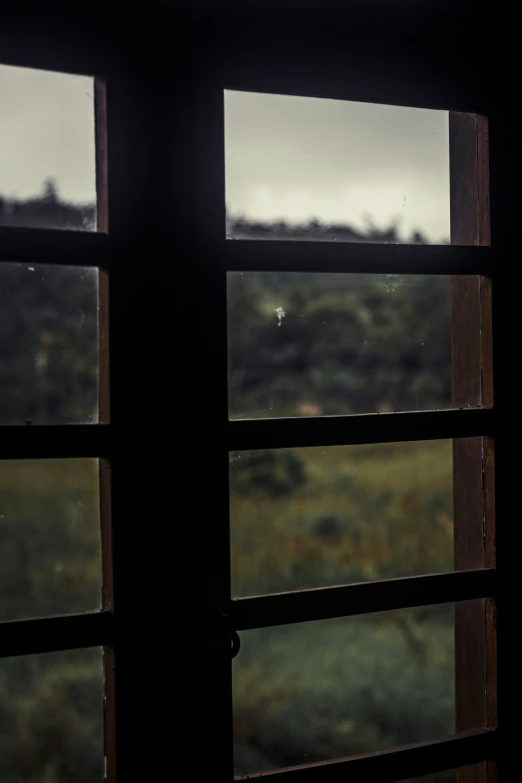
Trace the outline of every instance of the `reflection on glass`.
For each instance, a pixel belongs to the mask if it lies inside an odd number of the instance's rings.
[[[98,269],[1,262],[0,267],[0,424],[46,424],[95,423],[98,419]]]
[[[442,737],[454,733],[454,606],[450,604],[241,632],[241,651],[233,663],[234,749],[236,775],[353,755]]]
[[[229,416],[234,419],[308,416],[450,408],[451,404],[451,327],[450,278],[445,276],[416,276],[304,273],[228,272],[227,277],[229,364]]]
[[[103,658],[101,649],[88,649],[4,659],[0,659],[0,779],[7,782],[76,783],[102,783],[104,771],[103,713]]]
[[[451,440],[438,441],[235,452],[229,454],[232,588],[234,597],[448,571],[453,570],[453,485]]]
[[[2,111],[0,117],[0,147],[2,151],[0,193],[0,225],[90,231],[96,230],[95,136],[94,115],[94,79],[90,77],[2,65],[0,63],[0,91]]]
[[[446,243],[450,235],[449,164],[449,112],[337,100],[224,90],[227,237],[234,239],[304,239],[357,242],[367,241],[385,243]]]
[[[80,612],[101,609],[101,545],[99,499],[98,459],[64,459],[60,460],[32,460],[0,461],[0,621]]]

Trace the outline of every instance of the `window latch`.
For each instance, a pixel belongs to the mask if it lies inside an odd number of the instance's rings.
[[[222,625],[226,626],[226,631],[230,638],[231,642],[231,658],[234,659],[238,654],[240,650],[241,645],[240,638],[236,630],[232,626],[230,619],[226,612],[219,610],[218,615],[222,623]]]

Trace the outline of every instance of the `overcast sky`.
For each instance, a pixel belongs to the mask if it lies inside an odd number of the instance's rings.
[[[366,214],[381,228],[397,217],[403,237],[420,228],[434,243],[449,237],[449,160],[447,112],[291,96],[225,91],[226,202],[230,214],[259,219],[307,220],[314,217],[326,221],[338,221],[364,228]],[[61,198],[80,203],[95,202],[94,100],[92,78],[0,65],[0,194],[23,198],[40,193],[45,178],[55,178]]]
[[[0,195],[23,198],[40,194],[44,179],[55,178],[60,195],[66,200],[82,203],[95,202],[95,163],[93,78],[0,65]]]
[[[227,213],[257,219],[285,219],[289,221],[305,221],[313,217],[326,221],[340,221],[359,227],[365,227],[365,215],[370,216],[378,227],[386,227],[395,218],[399,218],[400,233],[404,236],[419,228],[433,243],[450,238],[448,112],[292,96],[231,91],[225,90],[226,197]]]

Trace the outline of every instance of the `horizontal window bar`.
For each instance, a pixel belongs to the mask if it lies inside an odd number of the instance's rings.
[[[111,457],[111,425],[82,424],[78,425],[40,425],[0,426],[0,460],[17,459],[43,459]]]
[[[325,446],[414,441],[494,435],[494,409],[457,409],[451,410],[399,413],[366,414],[342,416],[307,417],[269,419],[250,419],[228,421],[228,451]]]
[[[0,623],[0,658],[98,646],[112,645],[114,641],[114,618],[111,612],[91,613],[26,620],[12,621]]]
[[[102,31],[98,20],[95,16],[92,21],[85,19],[83,30],[86,42],[89,37],[89,25],[91,25],[91,36],[97,46],[79,46],[72,43],[73,38],[66,35],[67,23],[63,16],[60,23],[42,26],[41,19],[35,18],[31,20],[25,15],[25,20],[16,20],[10,25],[8,20],[2,27],[0,40],[1,44],[1,64],[89,76],[102,75],[110,55],[103,56]],[[51,22],[48,16],[47,23]]]
[[[110,268],[111,244],[109,235],[99,232],[10,227],[0,227],[0,262],[11,262],[82,267],[96,267]]]
[[[298,783],[334,783],[352,780],[378,780],[382,783],[389,783],[495,759],[497,754],[497,733],[491,730],[463,732],[453,737],[348,758],[283,769],[273,772],[265,772],[237,777],[236,780],[266,779],[268,783],[280,783],[294,781]]]
[[[379,30],[375,28],[366,15],[369,9],[356,11],[349,3],[350,22],[340,13],[337,26],[331,19],[324,23],[315,11],[306,18],[305,9],[301,8],[298,21],[295,14],[288,18],[278,10],[277,33],[271,19],[264,22],[261,17],[244,19],[240,35],[236,11],[228,25],[222,9],[209,25],[211,32],[218,23],[224,33],[220,37],[220,83],[225,89],[365,102],[441,110],[488,112],[488,100],[478,86],[467,84],[467,89],[458,91],[435,80],[421,79],[422,69],[415,73],[410,65],[407,78],[403,63],[399,65],[391,42],[406,35],[409,41],[419,23],[410,4],[400,13],[397,2],[391,5],[392,13],[388,16],[381,2],[379,10]],[[442,31],[438,23],[427,24],[424,16],[426,34],[422,40],[423,51],[454,37],[455,29]],[[348,25],[356,26],[358,33],[348,51],[342,44],[344,32]],[[266,63],[268,47],[270,52],[270,69]],[[467,13],[465,22],[470,25],[473,21]],[[363,31],[371,29],[370,37]],[[441,8],[437,5],[439,17]]]
[[[227,613],[231,626],[238,631],[350,616],[410,607],[462,601],[493,596],[496,591],[496,571],[492,568],[421,576],[401,578],[331,587],[288,592],[232,600]]]
[[[225,249],[219,254],[228,271],[313,272],[331,272],[381,274],[450,275],[492,274],[492,252],[490,247],[446,245],[366,244],[343,242],[315,241],[243,240],[225,239]]]

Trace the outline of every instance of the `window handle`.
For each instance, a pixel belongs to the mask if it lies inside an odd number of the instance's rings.
[[[241,644],[240,638],[236,630],[232,626],[230,619],[227,613],[221,610],[218,610],[218,616],[221,621],[221,625],[226,626],[226,633],[230,636],[231,644],[231,658],[234,659],[238,654],[240,650]]]
[[[238,654],[240,650],[241,645],[240,638],[236,630],[231,630],[231,658],[234,659]]]

